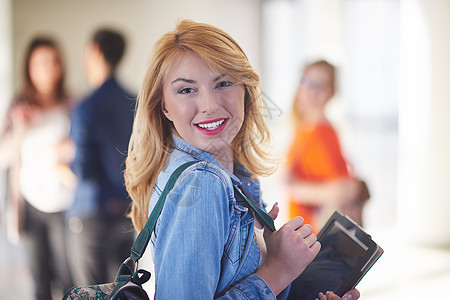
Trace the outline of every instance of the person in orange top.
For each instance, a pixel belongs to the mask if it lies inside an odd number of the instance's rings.
[[[296,132],[287,157],[288,183],[290,189],[289,212],[289,217],[302,216],[306,222],[313,226],[316,233],[335,209],[349,215],[356,223],[362,224],[362,198],[368,199],[368,192],[366,186],[359,180],[354,177],[342,153],[338,137],[334,128],[325,115],[325,107],[334,94],[335,90],[335,67],[324,60],[312,63],[306,66],[293,104],[293,113],[296,124]]]

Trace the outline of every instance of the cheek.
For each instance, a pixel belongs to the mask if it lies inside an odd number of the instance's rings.
[[[233,118],[233,124],[229,124],[233,127],[233,129],[236,133],[240,131],[245,117],[246,112],[245,111],[245,93],[243,90],[242,92],[238,91],[240,92],[236,92],[231,96],[230,94],[229,101],[227,104],[227,110],[232,114]]]
[[[245,112],[245,90],[242,86],[242,89],[236,90],[232,96],[229,98],[233,99],[233,101],[235,108],[237,114],[243,116]]]
[[[46,71],[42,68],[38,67],[35,67],[30,70],[30,77],[33,84],[33,85],[37,86],[36,85],[40,86],[41,85],[45,85],[50,81],[49,78],[49,74],[45,72]]]
[[[62,70],[60,66],[48,64],[49,65],[40,64],[36,64],[30,67],[30,76],[32,81],[36,83],[54,83],[59,80],[62,74]]]
[[[318,94],[316,98],[316,103],[318,106],[322,106],[325,105],[328,100],[329,98],[330,100],[330,95],[328,93],[322,92]]]
[[[309,107],[310,106],[314,106],[318,104],[317,102],[319,101],[320,95],[315,91],[308,89],[303,89],[300,95],[300,105]]]
[[[53,71],[53,76],[55,80],[58,80],[62,75],[62,67],[59,65],[55,65]]]
[[[163,111],[168,119],[173,122],[176,127],[185,124],[189,122],[189,124],[192,118],[193,118],[192,105],[187,105],[187,103],[183,103],[183,101],[175,102],[169,100],[165,102],[165,107],[164,105]]]

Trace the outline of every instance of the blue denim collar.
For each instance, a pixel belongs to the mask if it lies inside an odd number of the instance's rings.
[[[234,174],[230,173],[225,167],[223,167],[221,163],[208,152],[197,148],[193,146],[174,134],[173,133],[173,138],[175,149],[189,154],[197,160],[201,161],[205,161],[213,164],[217,166],[226,172],[231,178],[234,185],[238,186],[242,185],[241,178],[251,179],[252,174],[250,171],[240,164],[235,161],[234,164]]]

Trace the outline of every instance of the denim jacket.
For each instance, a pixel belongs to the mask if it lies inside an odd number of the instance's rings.
[[[183,140],[174,136],[175,148],[171,154],[166,167],[158,176],[150,202],[151,212],[172,172],[184,162],[195,160],[200,162],[191,166],[181,174],[172,190],[167,196],[166,201],[151,238],[152,253],[155,267],[156,299],[275,299],[274,295],[262,278],[255,274],[260,262],[261,255],[258,246],[254,240],[254,220],[252,212],[243,205],[242,199],[236,197],[233,186],[240,186],[246,195],[261,206],[265,206],[260,199],[259,181],[251,178],[248,170],[235,163],[233,175],[227,170],[209,153],[195,148]]]

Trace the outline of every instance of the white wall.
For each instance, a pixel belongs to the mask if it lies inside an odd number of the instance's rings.
[[[383,0],[374,1],[370,0],[362,0],[358,1],[346,0],[343,3],[343,54],[343,60],[340,66],[342,110],[344,118],[340,117],[346,121],[340,127],[344,140],[347,154],[354,164],[357,173],[368,181],[372,197],[366,207],[365,216],[366,224],[371,227],[382,227],[391,228],[395,225],[397,194],[397,172],[398,114],[399,90],[398,86],[400,62],[399,48],[400,44],[400,11],[401,1]]]
[[[450,38],[449,34],[450,22],[448,18],[450,10],[450,2],[443,0],[435,1],[412,0],[403,2],[402,11],[401,75],[400,89],[399,150],[399,202],[398,221],[402,236],[415,243],[431,246],[450,246],[450,187],[449,183],[450,173],[450,117],[450,86],[448,82],[450,75]]]
[[[11,78],[12,74],[11,51],[11,19],[10,4],[9,0],[0,0],[0,128],[3,124],[6,109],[8,104],[8,99],[12,98],[12,82]],[[6,193],[6,174],[0,169],[0,212],[5,211],[5,205],[4,196]],[[0,223],[0,228],[3,224],[3,217]]]
[[[0,124],[3,124],[4,112],[6,108],[8,103],[8,99],[12,98],[12,73],[11,52],[12,48],[11,19],[11,6],[9,0],[0,0]]]

